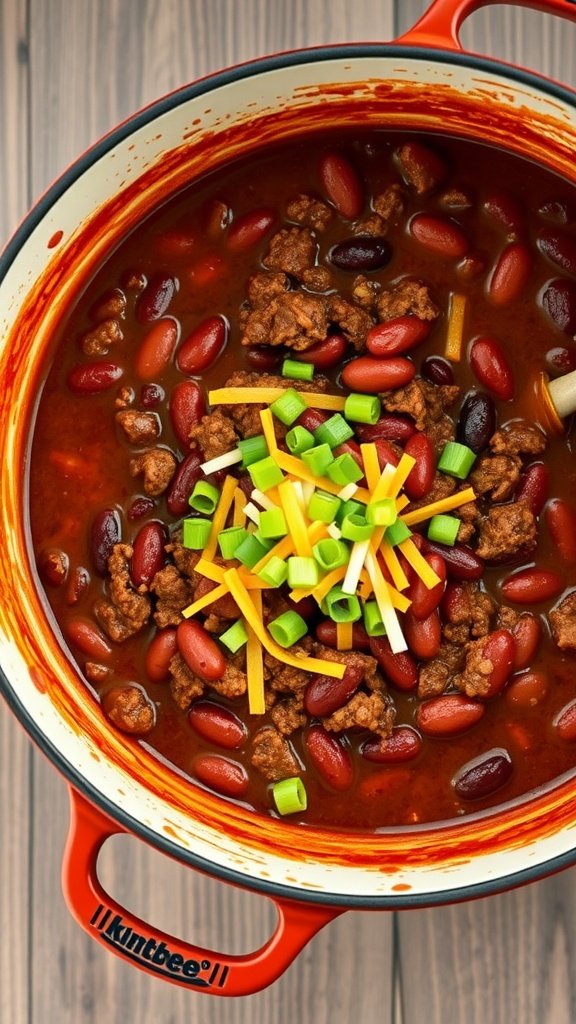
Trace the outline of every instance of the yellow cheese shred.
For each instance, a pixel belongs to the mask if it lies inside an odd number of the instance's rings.
[[[337,644],[337,649],[341,651],[351,650],[353,646],[353,622],[339,622],[336,624]]]
[[[416,462],[414,458],[404,453],[401,457],[397,467],[395,468],[394,473],[389,482],[386,496],[397,498],[398,495]]]
[[[288,480],[278,486],[278,492],[284,515],[294,542],[297,555],[302,556],[312,557],[312,547],[308,534],[306,523],[300,502],[294,486],[293,482]]]
[[[391,599],[388,586],[382,575],[375,556],[370,550],[366,559],[366,566],[373,586],[374,594],[386,631],[393,653],[397,653],[408,648],[404,637],[394,608]]]
[[[462,505],[474,500],[476,496],[472,487],[463,490],[452,495],[434,502],[401,516],[402,521],[409,527],[420,523],[430,518],[435,515],[450,511]]]
[[[264,714],[265,710],[264,675],[263,668],[262,646],[258,637],[251,625],[247,624],[246,666],[249,713],[256,715]],[[261,593],[256,591],[252,597],[252,602],[256,616],[262,621],[262,602]]]
[[[409,585],[409,581],[392,546],[388,542],[384,542],[380,548],[381,553],[387,568],[391,576],[395,587],[400,591],[406,589]]]
[[[237,478],[230,476],[226,476],[218,504],[213,517],[211,530],[207,544],[202,554],[203,559],[211,560],[215,556],[218,541],[218,537],[221,531],[225,526],[227,517],[234,498],[234,494],[238,484]]]
[[[259,388],[227,387],[210,391],[208,397],[210,405],[227,404],[265,404],[269,405],[277,399],[281,397],[290,386],[288,382],[286,388]],[[343,411],[346,397],[342,396],[311,392],[298,392],[308,407],[330,411]]]
[[[190,617],[228,593],[228,587],[224,584],[220,584],[185,608],[181,614],[186,618]]]
[[[234,494],[234,508],[232,526],[244,527],[246,522],[246,516],[244,512],[244,509],[247,503],[246,496],[240,487],[237,487]]]
[[[445,351],[446,358],[456,362],[460,360],[462,348],[464,320],[467,301],[466,296],[456,293],[452,293],[450,297],[450,301]]]
[[[284,559],[294,552],[295,544],[293,537],[289,535],[281,539],[273,548],[272,547],[252,569],[252,574],[257,574],[268,562],[273,556]],[[325,524],[320,522],[313,522],[307,529],[308,535],[311,545],[315,544],[319,540],[328,535]]]
[[[323,477],[317,477],[309,471],[301,460],[293,456],[278,449],[274,454],[275,460],[280,468],[286,472],[298,478],[312,483],[318,488],[326,491],[337,496],[342,489],[341,485],[333,483],[329,478]],[[353,499],[365,504],[372,500],[369,490],[365,488],[357,488]]]
[[[376,445],[372,443],[361,444],[360,447],[366,480],[370,491],[374,493],[381,475],[380,467]]]
[[[442,581],[427,562],[411,539],[407,538],[398,545],[401,551],[408,562],[422,580],[427,588],[431,589]]]
[[[270,455],[274,455],[277,451],[277,444],[274,427],[273,414],[269,408],[265,408],[260,411],[260,417],[264,435]]]
[[[326,574],[322,580],[313,588],[308,589],[302,588],[294,589],[289,593],[292,600],[297,601],[304,597],[312,596],[319,605],[322,602],[331,588],[343,579],[346,573],[347,565],[343,565]]]

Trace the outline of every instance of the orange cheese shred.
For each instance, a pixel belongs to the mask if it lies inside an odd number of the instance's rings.
[[[246,648],[246,667],[249,714],[265,714],[265,700],[262,646],[258,637],[252,626],[248,623],[246,628],[248,637]],[[252,597],[252,602],[256,615],[262,621],[262,600],[261,593],[256,591]]]
[[[435,515],[450,511],[462,505],[474,500],[476,496],[472,486],[447,497],[431,503],[401,516],[402,521],[409,527],[420,523],[430,518]]]

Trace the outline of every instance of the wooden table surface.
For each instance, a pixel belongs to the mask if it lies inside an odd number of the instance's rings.
[[[60,866],[68,815],[67,788],[54,769],[33,748],[4,706],[0,708],[0,1024],[256,1024],[346,1024],[353,1019],[366,1024],[566,1024],[576,1021],[576,868],[518,891],[451,908],[393,913],[348,912],[318,936],[274,987],[246,999],[218,1000],[172,987],[128,967],[85,936],[68,915],[60,890]],[[91,142],[137,108],[183,83],[232,63],[284,49],[329,42],[390,39],[412,23],[427,5],[419,0],[34,0],[0,0],[0,243],[6,239],[35,197]],[[110,891],[151,923],[189,939],[235,953],[256,947],[272,931],[273,911],[267,899],[235,890],[180,867],[128,836],[107,843],[100,873]],[[538,13],[501,7],[473,15],[462,34],[466,47],[518,62],[576,86],[576,26]]]

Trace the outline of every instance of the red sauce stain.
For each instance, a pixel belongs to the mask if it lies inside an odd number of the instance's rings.
[[[52,249],[56,247],[61,241],[64,233],[63,230],[58,230],[52,235],[47,244],[47,249]]]
[[[397,883],[391,887],[392,891],[399,892],[398,893],[411,891],[412,887],[411,885],[404,883]]]

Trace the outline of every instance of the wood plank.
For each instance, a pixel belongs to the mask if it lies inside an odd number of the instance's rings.
[[[25,4],[0,3],[0,181],[2,189],[2,201],[0,205],[0,249],[24,213],[29,202],[28,187],[28,147],[27,124],[28,92],[28,48],[26,10]]]

